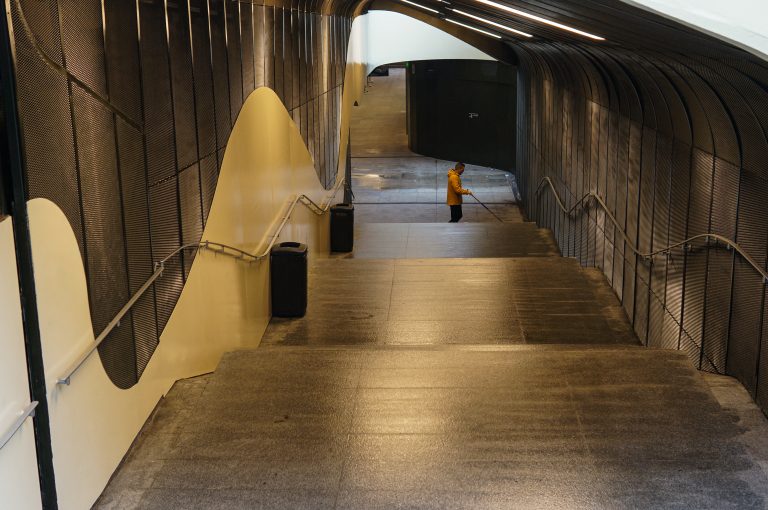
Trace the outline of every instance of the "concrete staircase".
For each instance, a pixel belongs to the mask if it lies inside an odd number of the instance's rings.
[[[137,508],[520,508],[765,508],[768,481],[757,463],[745,453],[734,418],[722,410],[683,352],[642,349],[611,289],[598,271],[581,269],[577,261],[560,257],[550,234],[530,224],[368,225],[359,230],[355,254],[316,260],[310,272],[309,308],[303,319],[273,319],[258,350],[228,353],[212,377],[189,382],[182,410],[159,408],[117,479],[142,481],[142,489],[111,486],[116,495],[139,491]],[[114,502],[108,489],[102,504]]]

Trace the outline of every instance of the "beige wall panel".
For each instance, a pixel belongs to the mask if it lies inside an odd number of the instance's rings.
[[[257,346],[270,317],[268,260],[251,264],[203,250],[195,259],[188,280],[153,357],[137,386],[121,391],[110,382],[97,355],[91,356],[73,378],[70,386],[57,386],[55,381],[84,348],[93,342],[84,269],[74,234],[60,209],[50,201],[37,199],[29,203],[34,258],[49,397],[54,457],[61,510],[88,508],[98,496],[159,399],[176,380],[214,370],[223,352]],[[303,193],[320,203],[328,196],[318,180],[311,159],[295,125],[273,91],[261,87],[249,96],[233,128],[203,239],[234,245],[250,251],[262,250],[295,195]],[[325,255],[328,248],[327,217],[319,218],[299,204],[279,239],[309,243],[311,256]]]
[[[0,434],[4,434],[30,402],[23,328],[19,295],[18,278],[11,218],[0,219]],[[24,510],[41,508],[33,427],[31,418],[27,420],[6,446],[0,450],[0,508]]]

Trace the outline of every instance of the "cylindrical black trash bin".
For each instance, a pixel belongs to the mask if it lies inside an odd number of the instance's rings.
[[[293,242],[284,242],[272,247],[270,258],[272,315],[278,317],[302,317],[306,314],[307,300],[307,258],[308,250],[305,244]]]
[[[351,204],[342,203],[332,206],[330,210],[331,214],[330,222],[331,234],[331,238],[330,243],[332,252],[350,252],[353,250],[354,228],[354,206]]]

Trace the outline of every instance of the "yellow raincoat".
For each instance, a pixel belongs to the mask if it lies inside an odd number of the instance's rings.
[[[461,183],[461,178],[459,174],[455,169],[451,169],[448,173],[447,201],[447,205],[461,205],[463,201],[462,195],[466,195],[471,192],[467,189],[462,188]]]

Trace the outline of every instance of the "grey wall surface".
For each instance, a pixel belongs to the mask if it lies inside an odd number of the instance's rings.
[[[408,126],[409,147],[415,152],[440,159],[457,161],[507,170],[513,170],[515,160],[514,147],[507,142],[514,136],[516,93],[516,67],[492,61],[453,60],[411,61],[407,70]]]
[[[10,0],[11,19],[27,193],[29,199],[41,197],[52,200],[64,211],[77,237],[85,265],[94,331],[98,334],[153,272],[153,264],[184,244],[199,242],[209,210],[228,138],[246,96],[258,86],[272,87],[296,121],[313,157],[322,184],[332,186],[338,159],[339,115],[348,36],[351,26],[351,15],[339,6],[264,5],[230,0],[193,0],[178,2],[159,0]],[[194,256],[192,251],[170,260],[163,275],[101,347],[100,356],[112,381],[123,389],[135,384],[146,366],[182,290]]]
[[[627,239],[644,253],[656,250],[698,234],[712,232],[736,241],[765,268],[768,243],[768,223],[765,212],[768,196],[768,65],[746,54],[712,41],[685,55],[673,51],[627,50],[574,43],[524,43],[516,46],[520,60],[518,95],[517,172],[529,217],[554,231],[564,256],[577,257],[584,266],[600,266],[619,297],[641,340],[648,346],[684,350],[700,369],[736,376],[764,408],[768,409],[768,312],[765,282],[743,257],[721,245],[697,241],[647,261],[630,251]],[[569,209],[591,190],[600,195],[619,224],[617,229],[593,200],[569,215],[558,209],[551,191],[539,188],[544,176],[551,177]]]

